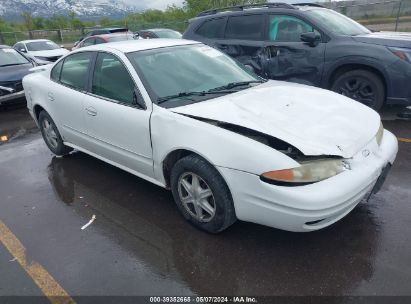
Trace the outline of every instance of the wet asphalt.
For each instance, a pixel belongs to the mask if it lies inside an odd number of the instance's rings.
[[[7,141],[0,143],[0,220],[7,226],[26,248],[27,259],[41,264],[71,296],[178,295],[239,295],[260,296],[283,295],[320,295],[341,296],[396,295],[411,296],[411,143],[400,142],[397,160],[381,191],[367,203],[362,203],[344,219],[327,229],[306,234],[286,232],[249,223],[238,222],[221,235],[210,235],[195,229],[180,216],[169,192],[78,151],[65,158],[57,158],[49,151],[26,108],[0,109],[0,136],[7,136]],[[41,291],[0,242],[0,295],[42,295]],[[411,138],[411,121],[396,119],[396,109],[386,109],[383,115],[385,127],[401,138]],[[85,230],[79,229],[90,220],[93,214],[97,219]]]

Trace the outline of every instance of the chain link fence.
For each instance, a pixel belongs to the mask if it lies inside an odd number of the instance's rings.
[[[411,0],[391,0],[379,2],[371,0],[364,0],[360,1],[346,1],[328,2],[320,3],[324,6],[332,9],[354,19],[372,30],[381,31],[411,31]]]
[[[0,44],[11,45],[23,40],[34,39],[48,39],[53,41],[58,44],[64,45],[69,48],[75,42],[86,33],[93,30],[101,28],[102,27],[90,27],[92,28],[72,29],[41,30],[37,30],[22,32],[0,32]],[[167,28],[176,30],[180,32],[184,31],[187,25],[187,22],[168,22],[146,23],[130,22],[125,25],[112,25],[108,27],[127,27],[134,32],[144,29],[155,28]]]

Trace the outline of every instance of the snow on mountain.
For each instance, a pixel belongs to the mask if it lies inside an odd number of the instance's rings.
[[[24,12],[31,12],[33,16],[37,16],[46,17],[54,15],[66,14],[71,11],[74,11],[80,18],[87,19],[102,17],[120,17],[126,14],[144,9],[145,7],[137,1],[136,6],[130,6],[120,0],[0,0],[0,17],[9,20],[21,20],[21,14]]]

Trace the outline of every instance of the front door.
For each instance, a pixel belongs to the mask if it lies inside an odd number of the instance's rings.
[[[154,177],[150,131],[150,110],[139,107],[135,102],[136,94],[136,86],[131,76],[121,60],[113,54],[101,52],[97,55],[90,92],[84,99],[84,114],[89,141],[87,150],[117,164],[149,177]]]
[[[268,22],[268,36],[269,41],[266,46],[263,63],[264,65],[264,76],[268,78],[302,83],[310,85],[319,86],[320,84],[323,71],[326,43],[321,41],[321,34],[308,23],[298,17],[287,15],[270,15]],[[314,32],[318,35],[319,42],[312,44],[301,41],[301,33]]]

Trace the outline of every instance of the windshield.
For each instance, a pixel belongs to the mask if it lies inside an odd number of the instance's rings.
[[[36,51],[53,50],[58,49],[61,47],[51,41],[35,41],[37,42],[32,42],[26,43],[27,49],[29,51]]]
[[[123,41],[128,40],[132,40],[134,39],[133,35],[121,35],[117,36],[113,36],[108,38],[108,41],[111,42]]]
[[[29,61],[15,50],[10,48],[3,48],[5,49],[0,49],[0,66],[20,65],[29,63]]]
[[[175,31],[165,30],[163,31],[155,31],[154,33],[160,38],[169,38],[178,39],[182,38],[182,37],[181,33]]]
[[[167,47],[165,48],[129,53],[128,57],[145,83],[146,88],[149,90],[154,102],[165,97],[176,95],[189,92],[206,92],[214,89],[219,90],[220,88],[229,84],[240,82],[261,82],[260,78],[248,71],[238,63],[226,55],[210,47],[200,44],[195,45]],[[177,106],[187,104],[187,100],[181,99],[173,102],[173,106]],[[202,100],[213,97],[211,95],[199,98]],[[221,88],[221,94],[226,93]]]
[[[337,34],[352,36],[366,34],[370,33],[370,30],[360,24],[349,18],[332,10],[328,9],[314,9],[310,10],[307,10],[307,14],[308,14],[319,23],[323,24],[324,27]]]

